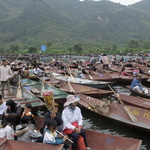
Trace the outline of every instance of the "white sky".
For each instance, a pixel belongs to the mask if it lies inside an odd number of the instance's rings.
[[[122,4],[123,5],[130,5],[141,1],[143,0],[107,0],[110,1]],[[96,1],[101,1],[99,0],[93,0]],[[85,0],[81,0],[79,1],[83,1]]]
[[[128,5],[133,4],[142,0],[109,0],[111,1],[119,3],[124,5]]]

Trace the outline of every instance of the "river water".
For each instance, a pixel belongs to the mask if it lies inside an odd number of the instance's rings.
[[[93,113],[90,113],[92,112],[85,109],[86,108],[81,107],[82,112],[84,119],[84,123],[83,127],[89,129],[96,131],[105,133],[115,135],[132,138],[138,139],[142,140],[142,143],[141,150],[150,150],[150,133],[148,133],[145,131],[140,130],[138,129],[132,128],[115,121],[111,120],[107,118],[105,118],[97,114]],[[130,95],[130,91],[126,88],[125,89],[125,85],[121,84],[117,84],[113,85],[113,87],[117,92],[121,94],[125,94]],[[81,59],[86,59],[90,57],[74,56],[71,58],[70,59],[74,58]],[[53,58],[51,57],[50,58],[46,58],[43,60],[49,61]],[[130,56],[126,56],[127,58],[127,60],[134,57]],[[65,61],[69,60],[65,58],[61,58],[61,60]],[[122,57],[120,56],[116,57],[119,59]],[[150,57],[146,58],[149,59],[150,59]],[[136,57],[139,58],[141,57]]]

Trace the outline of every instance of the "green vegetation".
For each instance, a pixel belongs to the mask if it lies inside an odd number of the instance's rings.
[[[70,54],[77,54],[81,53],[83,54],[100,53],[104,52],[108,54],[129,53],[140,53],[141,51],[150,52],[150,43],[149,39],[150,35],[150,0],[144,0],[136,4],[129,6],[125,6],[108,1],[104,1],[94,2],[90,0],[86,0],[85,2],[80,2],[77,0],[25,0],[22,1],[18,0],[0,0],[0,54],[36,53],[40,53],[40,45],[47,45],[47,51],[41,53],[53,53],[57,54],[61,53]]]

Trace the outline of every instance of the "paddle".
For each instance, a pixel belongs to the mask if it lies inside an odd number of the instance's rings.
[[[68,70],[69,75],[71,76],[73,82],[75,82],[75,78],[72,76],[72,74],[70,73],[71,69],[69,68],[69,66],[66,66],[67,70]],[[67,67],[68,67],[68,68]]]
[[[18,89],[17,88],[16,98],[23,98],[21,88],[20,75],[19,76]]]
[[[91,107],[93,111],[97,111],[98,110],[94,107],[96,106],[91,105],[90,103],[86,101],[78,94],[77,95],[73,87],[68,80],[68,84],[71,92],[72,92],[80,98]],[[106,113],[106,111],[104,111],[101,109],[99,110],[103,113]]]
[[[88,75],[91,80],[93,80],[93,77],[90,75],[88,71],[85,71]]]
[[[132,121],[133,122],[135,123],[138,122],[137,118],[133,115],[123,102],[121,99],[119,94],[117,92],[117,95],[113,89],[112,89],[110,85],[108,85],[111,90],[116,96],[120,102],[120,103],[123,107],[126,112]]]
[[[150,102],[150,100],[143,98],[139,96],[136,96],[142,100],[149,102]]]

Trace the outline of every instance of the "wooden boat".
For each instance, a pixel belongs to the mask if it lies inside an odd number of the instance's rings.
[[[123,137],[112,135],[107,134],[93,131],[85,129],[86,133],[86,135],[88,146],[94,150],[100,150],[98,149],[107,150],[115,150],[119,149],[126,150],[138,150],[140,149],[141,141],[141,140],[134,139]],[[38,128],[40,129],[43,125],[43,118],[41,117],[36,117],[36,121],[38,122]]]
[[[42,81],[37,82],[29,79],[21,79],[22,84],[24,87],[26,89],[34,94],[35,94],[35,96],[43,100],[43,96],[42,92],[47,91],[52,91],[53,93],[54,98],[56,102],[60,104],[63,103],[65,102],[63,101],[65,101],[68,94],[65,92],[56,88],[53,86],[49,84],[49,85],[45,83],[40,82]]]
[[[144,93],[140,93],[136,91],[135,91],[132,89],[130,89],[130,86],[126,86],[131,92],[133,95],[140,96],[141,97],[150,99],[150,93],[148,93],[148,95]]]
[[[145,108],[145,109],[149,109],[150,111],[150,99],[146,99],[139,97],[132,96],[121,94],[119,94],[121,99],[125,102],[124,103],[138,107]]]
[[[104,88],[108,87],[108,84],[111,85],[115,82],[110,82],[96,81],[89,80],[81,78],[74,77],[70,76],[64,76],[60,74],[54,73],[52,73],[52,77],[59,80],[66,81],[66,82],[69,81],[69,82],[78,84],[85,85],[98,88]]]
[[[111,91],[99,89],[91,87],[78,84],[70,83],[69,85],[66,81],[65,83],[61,84],[62,86],[58,89],[65,91],[65,92],[75,94],[73,93],[82,94],[84,93],[86,95],[97,98],[112,94],[113,92]],[[72,91],[72,87],[73,89],[75,91]]]
[[[0,138],[0,150],[32,150],[30,149],[35,150],[42,150],[40,149],[47,150],[61,150],[63,146],[63,144],[57,145],[58,146],[48,144],[40,143],[25,142],[23,141],[10,140],[5,138]],[[138,141],[135,141],[136,145],[138,144]],[[139,143],[140,145],[140,140]]]
[[[21,105],[21,107],[24,107],[25,104],[30,103],[31,103],[33,110],[34,111],[39,109],[39,108],[43,109],[41,108],[45,108],[45,104],[41,101],[42,100],[36,97],[36,96],[31,93],[30,93],[26,90],[25,89],[21,89],[22,96],[18,97],[17,94],[17,88],[13,86],[11,87],[12,91],[13,94],[10,96],[5,96],[8,95],[8,90],[6,89],[5,88],[4,93],[5,95],[3,99],[6,101],[11,99],[16,103]]]
[[[150,132],[150,118],[149,120],[150,114],[150,110],[129,105],[126,105],[126,106],[138,120],[138,122],[132,122],[130,118],[124,108],[121,104],[118,104],[114,103],[114,102],[109,105],[109,112],[106,114],[102,113],[95,109],[91,109],[93,108],[90,106],[95,106],[100,104],[102,101],[98,99],[93,98],[82,94],[80,94],[80,98],[82,98],[78,103],[84,107],[92,112],[96,113],[102,116],[119,122],[135,128],[140,128],[138,129],[144,130],[148,132]],[[82,100],[83,99],[85,100]]]

